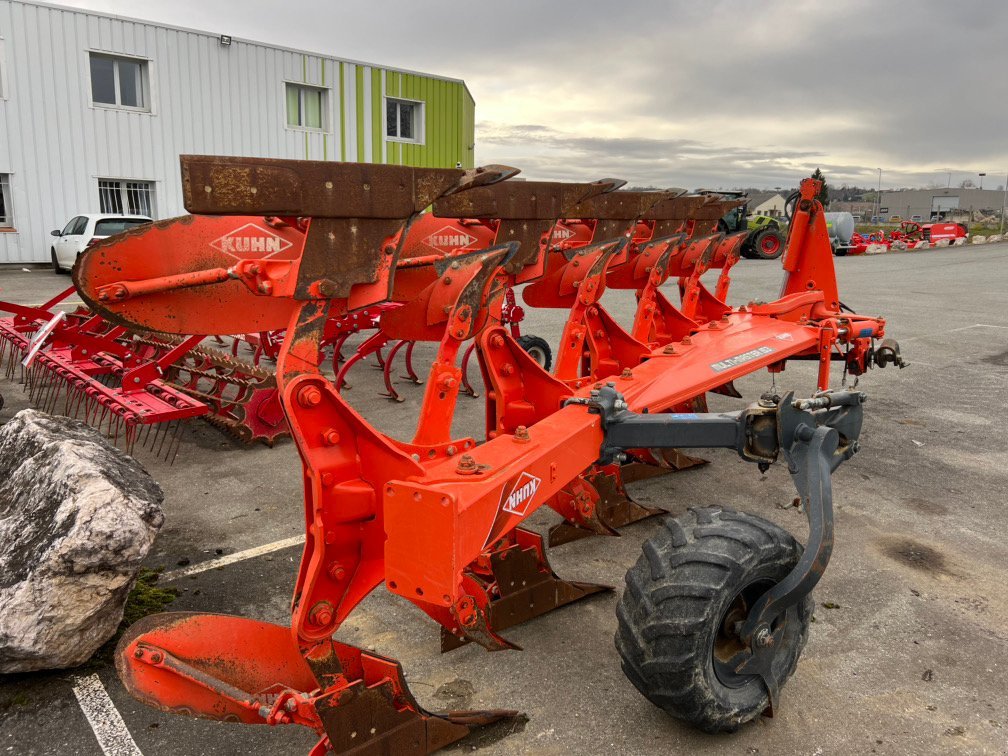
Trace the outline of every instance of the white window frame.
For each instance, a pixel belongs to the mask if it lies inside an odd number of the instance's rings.
[[[89,49],[87,53],[87,79],[90,107],[149,114],[153,112],[152,102],[153,98],[150,71],[151,62],[149,58],[93,49]],[[91,60],[93,56],[114,60],[113,73],[114,78],[113,83],[117,103],[95,102],[91,73]],[[134,62],[140,64],[140,75],[144,104],[140,107],[120,104],[121,94],[118,63],[120,60]]]
[[[0,231],[10,231],[15,229],[12,193],[10,183],[10,173],[0,173],[0,192],[3,196],[3,203],[6,217],[0,217]]]
[[[157,182],[149,179],[102,177],[96,177],[99,196],[99,211],[103,214],[130,216],[145,215],[153,219],[157,219],[156,208],[156,200],[157,196],[156,187]],[[134,213],[129,211],[129,199],[128,192],[137,190],[129,188],[128,184],[143,184],[147,194],[149,212],[138,211]],[[102,192],[109,190],[101,188],[104,181],[117,184],[116,190],[119,194],[119,201],[123,212],[117,213],[113,210],[106,211],[101,209],[101,202]]]
[[[385,96],[383,100],[382,118],[383,122],[382,132],[386,141],[407,144],[416,144],[421,145],[425,144],[425,113],[426,103],[421,100],[415,100],[410,98]],[[415,112],[414,119],[414,138],[406,138],[391,136],[387,133],[387,110],[389,101],[407,103],[419,106]]]
[[[283,116],[285,127],[290,130],[314,133],[330,133],[330,104],[331,88],[297,81],[284,80],[282,90]],[[321,112],[321,126],[317,127],[292,124],[288,122],[287,103],[287,95],[288,87],[296,87],[299,92],[299,112],[300,120],[304,121],[304,99],[303,95],[305,90],[314,90],[322,93]]]

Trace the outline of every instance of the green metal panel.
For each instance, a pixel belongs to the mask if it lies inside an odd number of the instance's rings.
[[[425,167],[454,167],[458,161],[466,168],[473,167],[473,151],[469,148],[474,136],[474,103],[463,83],[414,74],[388,70],[384,71],[384,90],[382,86],[382,68],[372,68],[370,75],[370,99],[365,99],[365,67],[358,65],[352,78],[354,92],[347,91],[344,65],[342,61],[333,73],[339,80],[331,85],[339,94],[340,142],[339,159],[363,161],[369,149],[372,162],[381,162],[384,147],[384,159],[386,163]],[[391,141],[386,138],[385,96],[423,102],[423,144]],[[348,143],[346,122],[348,107],[354,108],[354,119],[356,126],[356,143]],[[371,118],[370,129],[365,129],[365,113]],[[324,152],[329,148],[324,140],[320,146]],[[324,68],[321,76],[327,77]]]
[[[371,92],[371,102],[368,106],[372,108],[371,120],[372,124],[372,131],[368,138],[372,140],[372,153],[374,162],[382,162],[382,142],[384,135],[383,123],[384,119],[382,109],[383,100],[382,85],[382,70],[375,67],[372,71]]]
[[[340,141],[340,159],[345,162],[347,158],[346,141],[346,124],[345,115],[346,107],[344,77],[344,64],[341,60],[338,67],[339,89],[339,95]]]
[[[356,162],[362,162],[365,160],[365,153],[364,112],[364,67],[359,65],[356,68],[355,84],[356,114]]]

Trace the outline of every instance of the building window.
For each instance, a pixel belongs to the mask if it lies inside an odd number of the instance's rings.
[[[386,98],[386,137],[393,140],[419,143],[423,143],[423,102]]]
[[[324,115],[326,111],[327,90],[320,88],[287,83],[286,91],[287,125],[290,127],[312,129],[324,129]]]
[[[143,215],[153,218],[154,197],[154,182],[128,181],[109,179],[99,179],[98,184],[99,191],[100,209],[102,213],[116,214]]]
[[[93,104],[129,109],[149,111],[150,107],[148,92],[148,62],[143,60],[90,53],[90,67],[92,98]]]
[[[9,174],[0,174],[0,228],[13,228],[13,213],[10,188]]]

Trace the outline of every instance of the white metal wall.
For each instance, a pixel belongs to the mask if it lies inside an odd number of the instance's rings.
[[[225,47],[213,35],[15,0],[0,1],[0,173],[9,173],[16,233],[0,232],[0,262],[47,262],[52,231],[80,212],[99,212],[98,177],[155,181],[156,214],[162,218],[183,213],[177,155],[195,153],[339,160],[342,132],[356,120],[354,86],[347,86],[344,119],[340,120],[339,60],[237,40]],[[138,56],[149,60],[151,112],[133,112],[91,105],[89,51]],[[327,131],[323,132],[287,128],[284,89],[286,81],[328,86]],[[344,84],[354,82],[354,64],[343,63]]]

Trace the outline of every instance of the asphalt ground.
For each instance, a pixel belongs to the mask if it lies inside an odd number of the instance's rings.
[[[837,259],[843,300],[860,313],[885,316],[911,367],[871,371],[858,385],[869,394],[860,452],[835,473],[836,534],[832,561],[816,591],[815,623],[795,676],[782,691],[780,711],[728,735],[708,736],[683,726],[643,699],[622,674],[613,642],[616,603],[626,569],[640,556],[640,545],[659,525],[655,519],[627,527],[620,538],[591,538],[552,550],[553,567],[562,577],[615,585],[616,592],[590,598],[505,632],[524,651],[491,653],[470,646],[441,656],[438,628],[411,605],[378,590],[346,621],[337,638],[400,659],[419,702],[431,709],[515,708],[527,713],[528,723],[464,742],[460,748],[491,754],[543,753],[860,754],[1008,753],[1008,564],[1006,494],[1008,490],[1008,244]],[[146,563],[172,571],[302,534],[301,466],[292,443],[246,449],[206,424],[194,423],[172,465],[147,457],[142,460],[165,490],[166,523]],[[708,466],[636,484],[631,491],[638,500],[678,514],[695,505],[725,505],[761,515],[805,538],[804,515],[788,506],[795,494],[785,470],[775,466],[765,476],[730,452],[710,452]],[[315,740],[305,729],[230,725],[160,713],[130,699],[110,666],[98,664],[83,672],[98,675],[139,750],[146,754],[304,753]],[[24,754],[102,754],[96,736],[72,690],[78,670],[0,678],[0,752]],[[182,593],[170,609],[232,613],[284,624],[301,549],[292,546],[174,581]],[[423,389],[400,380],[403,404],[380,398],[380,372],[358,365],[348,397],[374,424],[394,436],[410,436]],[[70,283],[63,275],[14,268],[0,271],[0,299],[38,303]],[[782,273],[775,263],[744,261],[734,270],[731,301],[774,298]],[[523,328],[556,342],[565,315],[562,311],[531,311]],[[777,389],[815,390],[812,364],[794,364],[777,378]],[[461,398],[457,429],[479,433],[483,401]],[[6,402],[0,422],[27,405],[21,386],[0,380]],[[604,302],[622,324],[632,320],[629,292],[609,292]],[[761,372],[737,383],[749,401],[771,386],[770,376]],[[737,407],[743,402],[716,397],[714,408]],[[416,350],[419,367],[434,353],[432,348]],[[532,522],[544,527],[550,517],[541,511]]]

